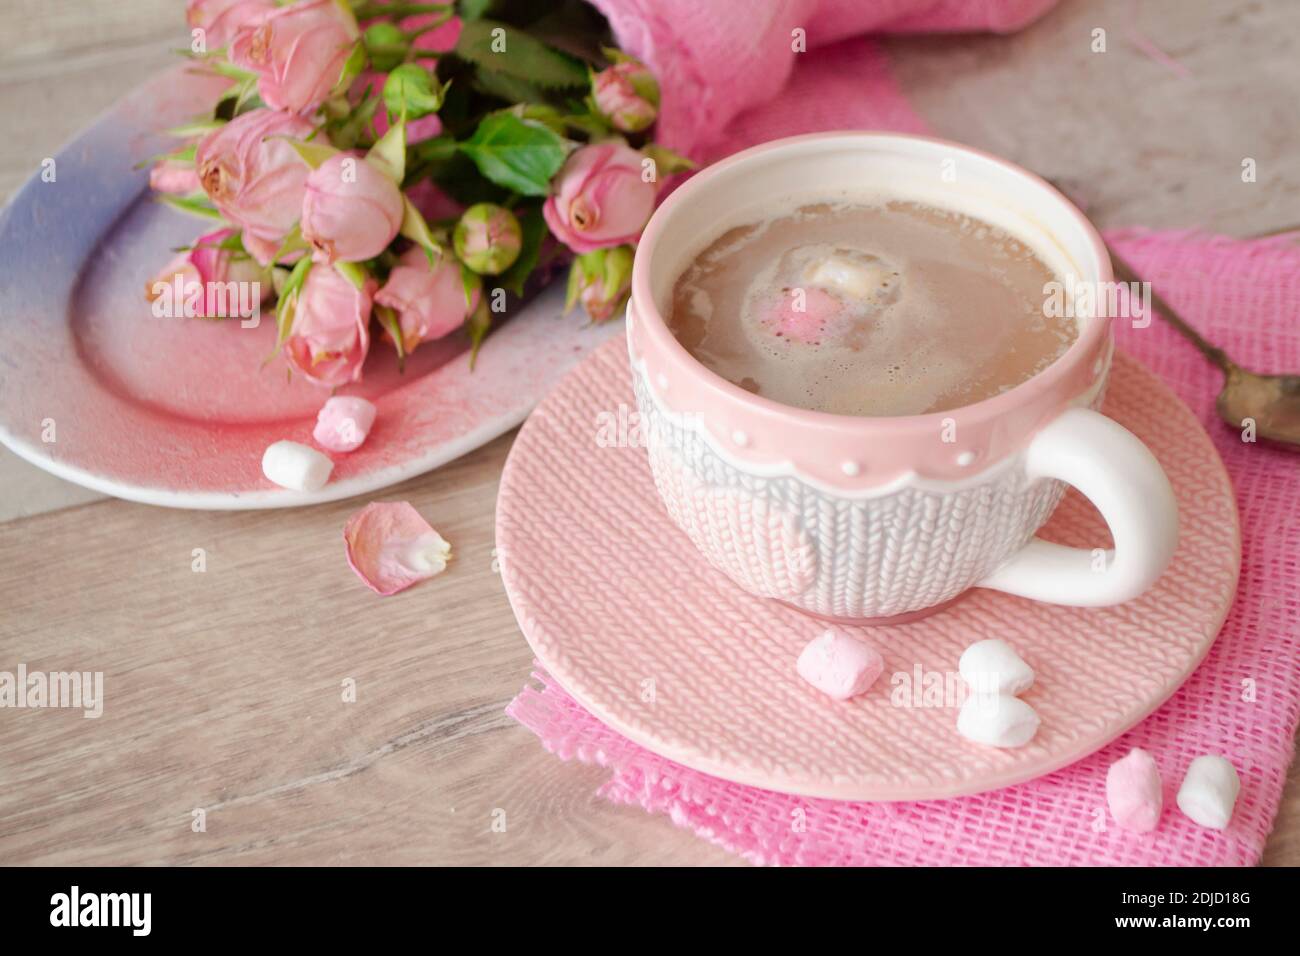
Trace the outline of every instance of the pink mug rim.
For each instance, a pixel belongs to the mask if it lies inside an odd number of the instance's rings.
[[[1097,281],[1102,284],[1113,282],[1113,269],[1104,240],[1090,220],[1066,196],[1040,176],[998,156],[970,146],[937,137],[869,130],[839,130],[788,137],[749,147],[699,171],[674,190],[655,211],[642,234],[634,261],[629,316],[656,345],[721,396],[771,415],[783,416],[803,423],[841,428],[856,421],[877,430],[905,430],[932,427],[960,412],[966,417],[990,421],[1062,387],[1076,365],[1096,353],[1109,330],[1111,318],[1101,315],[1086,323],[1070,348],[1045,369],[1019,385],[979,402],[919,415],[879,416],[849,415],[798,408],[757,395],[735,385],[699,362],[673,335],[652,296],[650,280],[651,260],[663,229],[676,210],[718,176],[757,157],[809,141],[842,139],[918,141],[981,159],[1044,188],[1080,228],[1099,264]]]

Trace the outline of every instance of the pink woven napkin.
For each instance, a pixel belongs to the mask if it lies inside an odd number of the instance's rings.
[[[882,71],[885,65],[869,41],[838,42],[866,34],[974,30],[1015,31],[1053,7],[1054,0],[681,0],[591,0],[611,24],[621,47],[652,67],[662,87],[662,104],[655,139],[701,160],[712,159],[750,143],[806,131],[860,126],[863,119],[878,127],[908,130],[917,120]],[[737,128],[731,122],[747,110],[756,112]]]
[[[507,709],[561,759],[605,765],[612,774],[599,793],[614,802],[638,805],[758,864],[1043,864],[1203,865],[1252,864],[1258,860],[1278,807],[1300,714],[1300,594],[1300,471],[1295,454],[1245,442],[1216,420],[1213,404],[1222,376],[1158,319],[1143,330],[1117,321],[1118,343],[1158,373],[1200,417],[1222,455],[1235,487],[1242,518],[1243,562],[1238,598],[1209,657],[1175,696],[1147,720],[1103,750],[1061,771],[1017,787],[961,799],[906,803],[852,803],[794,797],[722,781],[659,757],[603,726],[539,671],[540,690],[527,686]],[[1180,312],[1245,366],[1266,372],[1300,369],[1300,243],[1283,240],[1244,242],[1198,234],[1124,230],[1108,235],[1127,260]],[[789,85],[757,97],[728,93],[723,113],[733,120],[710,140],[684,120],[680,143],[710,157],[770,138],[829,128],[866,127],[921,132],[926,128],[893,83],[882,51],[868,39],[837,43],[787,70]],[[1166,783],[1166,813],[1156,833],[1142,837],[1120,830],[1105,816],[1105,768],[1136,745],[1154,754]],[[1173,807],[1173,794],[1190,760],[1202,753],[1222,753],[1234,761],[1243,782],[1234,820],[1224,833],[1198,828]],[[660,21],[677,0],[654,3],[654,18],[641,9],[650,0],[597,0],[630,50],[647,55],[628,38],[655,37],[658,70],[688,53],[671,54],[673,33]],[[958,4],[897,1],[860,6],[894,15],[858,26],[930,27],[958,21],[933,19]],[[1046,8],[1045,2],[962,4],[964,26],[1012,27]],[[839,14],[840,37],[856,26],[840,4],[808,2],[808,9]],[[748,69],[743,42],[737,40],[737,73]],[[806,828],[792,828],[796,810],[803,810]],[[770,35],[789,35],[783,19]]]

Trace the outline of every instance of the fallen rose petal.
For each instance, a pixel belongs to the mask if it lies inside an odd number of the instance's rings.
[[[451,547],[408,502],[373,502],[351,517],[343,529],[349,567],[377,594],[388,596],[442,572],[451,556]]]
[[[328,399],[319,411],[313,434],[314,440],[323,447],[333,452],[350,452],[359,447],[366,439],[378,412],[372,403],[362,398],[349,396],[335,396]]]

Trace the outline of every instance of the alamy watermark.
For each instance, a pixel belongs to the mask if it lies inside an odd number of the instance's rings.
[[[595,441],[597,446],[603,448],[626,448],[675,447],[683,444],[687,435],[691,434],[699,417],[698,413],[660,412],[652,417],[645,416],[633,406],[621,402],[615,409],[598,411],[595,417]]]
[[[25,663],[19,663],[16,672],[0,671],[0,708],[56,708],[81,709],[85,718],[99,718],[103,712],[103,672],[56,672],[28,671]]]
[[[1043,315],[1049,318],[1085,318],[1095,316],[1131,319],[1133,328],[1145,328],[1151,324],[1151,284],[1147,282],[1104,282],[1086,281],[1067,273],[1063,281],[1053,280],[1043,284]]]
[[[260,326],[262,294],[260,281],[214,281],[200,282],[177,272],[170,281],[159,279],[150,284],[151,312],[157,318],[216,318],[239,317],[242,328],[255,328]]]

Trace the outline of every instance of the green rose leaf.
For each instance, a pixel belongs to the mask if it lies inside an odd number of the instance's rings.
[[[422,215],[407,196],[403,193],[404,209],[404,217],[399,230],[400,235],[413,241],[425,251],[430,268],[436,267],[443,253],[442,246],[433,235]]]
[[[155,194],[155,199],[188,214],[211,219],[222,219],[221,215],[204,192],[198,192],[184,196],[161,193]]]
[[[406,129],[404,120],[398,120],[368,152],[366,157],[367,161],[382,171],[399,186],[405,177],[406,161]]]
[[[486,70],[498,72],[543,88],[556,89],[586,87],[588,83],[587,69],[580,62],[550,47],[518,28],[488,19],[473,19],[464,22],[454,51],[456,55]]]
[[[462,20],[474,20],[482,17],[491,5],[492,0],[458,0],[457,5],[457,9]]]
[[[461,151],[471,159],[485,178],[511,191],[528,196],[544,196],[548,193],[550,181],[563,164],[567,154],[567,141],[543,124],[523,120],[509,113],[496,113],[488,116],[480,123],[472,136],[460,145]]]
[[[277,351],[290,336],[296,308],[298,294],[301,289],[312,266],[310,257],[305,256],[296,263],[280,293],[276,308],[277,332],[277,341],[276,345]]]
[[[365,65],[367,57],[366,45],[358,40],[353,46],[341,69],[340,74],[334,86],[334,93],[339,94],[345,93],[352,83],[361,72]]]
[[[491,314],[488,308],[486,297],[481,297],[477,307],[467,319],[466,324],[471,342],[470,369],[473,370],[480,347],[491,326]]]
[[[399,320],[396,313],[393,309],[377,304],[374,308],[375,316],[381,327],[387,331],[394,344],[399,364],[399,371],[404,370],[405,351],[404,342]]]
[[[289,144],[303,161],[313,170],[317,169],[327,160],[340,151],[331,145],[293,140],[288,140]]]
[[[442,105],[446,89],[429,71],[416,64],[410,63],[399,66],[390,72],[384,85],[383,98],[389,115],[394,118],[404,116],[409,120],[417,119],[437,111]]]
[[[510,103],[545,103],[547,98],[545,92],[535,85],[505,73],[497,72],[480,67],[475,67],[474,86],[479,91]]]

